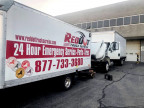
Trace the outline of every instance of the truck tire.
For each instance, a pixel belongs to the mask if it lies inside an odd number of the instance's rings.
[[[108,72],[109,70],[109,66],[108,62],[106,62],[105,67],[105,72]]]
[[[90,74],[89,76],[92,80],[95,76],[95,72],[94,72]]]
[[[124,59],[120,59],[119,64],[121,67],[124,63]]]
[[[72,76],[70,75],[65,75],[62,79],[62,89],[67,90],[71,88],[72,82]]]

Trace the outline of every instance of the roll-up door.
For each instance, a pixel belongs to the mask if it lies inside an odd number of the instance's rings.
[[[141,40],[141,62],[144,62],[144,40]]]
[[[140,62],[140,40],[127,40],[127,49],[126,47],[127,59],[125,60],[130,61],[137,61],[137,56]]]

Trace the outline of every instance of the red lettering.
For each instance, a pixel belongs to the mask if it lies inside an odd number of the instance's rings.
[[[33,43],[19,42],[11,41],[7,40],[6,58],[7,60],[10,57],[16,57],[18,59],[23,59],[40,58],[50,58],[67,57],[89,57],[90,55],[90,49],[88,48],[80,48],[68,47],[66,46],[70,46],[71,42],[66,42],[65,41],[64,46],[52,45],[41,44]],[[17,51],[15,46],[14,46],[15,44],[21,46],[19,45],[23,45],[23,50],[22,54],[18,52]],[[34,48],[37,47],[38,49],[37,54],[34,54],[30,52],[32,51],[28,49],[30,48],[26,46],[33,46]],[[56,54],[55,56],[53,52],[52,54],[52,49],[57,51],[55,54]],[[81,49],[83,53],[81,54],[80,55]],[[72,50],[72,52],[68,51],[71,50]],[[45,48],[49,48],[49,50],[47,49]],[[50,52],[45,52],[48,51]],[[57,53],[58,52],[60,53]],[[11,62],[12,64],[12,61]],[[43,68],[42,69],[43,71]]]
[[[41,70],[41,60],[40,62],[39,60],[35,62],[35,72],[40,72]]]
[[[75,39],[75,43],[78,44],[79,42],[79,38],[77,36]]]
[[[77,66],[78,65],[77,60],[77,58],[75,58],[75,66]]]
[[[43,60],[44,64],[43,66],[43,70],[41,71],[45,71],[45,69],[47,64],[47,60]]]
[[[48,60],[49,62],[48,72],[49,70],[50,72],[52,65],[52,60]]]
[[[71,36],[70,32],[69,34],[68,32],[65,36],[65,38],[64,42],[70,42]]]
[[[64,68],[64,59],[61,59],[61,68]]]
[[[75,36],[72,36],[71,41],[71,43],[75,43]]]
[[[65,59],[65,68],[69,67],[68,66],[68,62],[69,63],[68,59]]]
[[[46,68],[48,67],[48,71],[52,71],[50,70],[56,66],[56,69],[62,68],[60,69],[67,68],[70,66],[72,67],[76,66],[83,65],[83,58],[72,58],[72,60],[71,58],[69,62],[69,59],[56,59],[57,63],[57,65],[55,61],[55,64],[52,65],[52,60],[41,60],[43,61],[39,60],[35,61],[35,72],[38,72],[36,73],[41,72],[47,72]]]
[[[55,69],[59,69],[60,59],[57,59],[57,68]]]
[[[71,67],[73,67],[75,63],[74,64],[74,59],[71,59]]]

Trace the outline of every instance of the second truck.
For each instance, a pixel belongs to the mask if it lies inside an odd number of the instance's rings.
[[[90,35],[92,35],[91,42],[92,40],[91,47],[91,55],[92,67],[98,68],[102,69],[107,72],[109,71],[109,67],[114,64],[124,65],[123,64],[126,58],[126,39],[121,35],[115,31],[108,31],[106,32],[95,32]]]

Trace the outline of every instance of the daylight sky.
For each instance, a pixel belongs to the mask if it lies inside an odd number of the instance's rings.
[[[127,1],[125,0],[14,0],[19,2],[21,3],[36,9],[51,15],[54,16],[55,16],[59,15],[73,12],[87,9],[98,7],[106,5],[113,4],[118,2]]]

